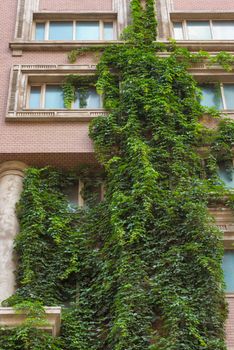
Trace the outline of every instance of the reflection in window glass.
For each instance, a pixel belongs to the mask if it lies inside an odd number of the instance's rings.
[[[97,21],[93,22],[77,22],[76,27],[76,40],[98,40],[100,39],[99,32],[99,22]]]
[[[41,87],[39,86],[31,86],[30,95],[29,104],[29,108],[34,109],[38,109],[40,108],[41,92]]]
[[[61,87],[60,86],[52,85],[48,85],[46,86],[45,103],[45,108],[50,109],[63,109],[64,107],[63,92]]]
[[[96,109],[101,108],[101,98],[98,94],[94,88],[90,88],[85,92],[85,96],[83,92],[82,94],[82,98],[85,98],[85,106],[80,107],[80,103],[81,93],[80,95],[79,90],[78,88],[77,94],[77,98],[74,104],[74,108],[79,108]]]
[[[201,105],[205,107],[214,107],[218,109],[223,109],[223,105],[222,101],[220,88],[212,84],[206,84],[208,85],[204,85],[200,86],[202,93],[201,101]]]
[[[177,40],[182,40],[184,39],[183,35],[183,31],[182,24],[181,22],[177,22],[173,24],[174,28],[174,38]]]
[[[73,22],[50,22],[49,35],[49,40],[72,40],[73,38]]]
[[[226,286],[226,292],[234,292],[234,251],[230,251],[225,251],[223,259],[223,264],[224,278]]]
[[[45,23],[36,23],[36,29],[35,36],[35,40],[44,40],[45,38]]]
[[[234,21],[213,21],[213,35],[215,40],[233,40],[234,38]]]
[[[234,170],[230,163],[230,168],[226,167],[228,166],[224,164],[220,164],[218,170],[218,174],[220,178],[224,183],[225,187],[229,189],[234,189]]]
[[[210,23],[207,21],[189,21],[187,22],[188,34],[189,40],[210,40],[212,39],[211,34]]]
[[[76,183],[72,184],[69,186],[65,188],[64,193],[67,198],[70,205],[73,206],[77,206],[78,204],[78,193],[79,189],[78,180]]]
[[[111,22],[105,22],[104,25],[104,40],[112,40],[114,39],[113,30],[113,23]]]
[[[227,109],[234,109],[234,84],[224,84],[223,86],[224,90],[224,94],[225,98],[226,106]]]

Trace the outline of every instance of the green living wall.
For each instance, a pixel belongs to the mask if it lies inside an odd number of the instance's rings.
[[[210,200],[218,201],[224,190],[216,175],[217,162],[221,159],[228,165],[232,157],[231,146],[234,139],[234,123],[226,119],[221,121],[217,111],[207,110],[219,123],[217,130],[208,130],[198,122],[205,110],[199,103],[200,92],[188,69],[193,63],[209,58],[205,52],[194,55],[183,49],[178,48],[174,42],[166,47],[154,42],[157,28],[154,12],[154,0],[147,0],[144,9],[138,0],[131,0],[132,22],[124,34],[125,44],[109,46],[103,50],[98,68],[97,91],[105,96],[105,106],[110,112],[108,116],[95,119],[90,125],[90,132],[100,164],[104,170],[102,174],[85,167],[69,173],[49,168],[27,170],[22,196],[18,208],[21,229],[15,243],[15,248],[19,258],[17,277],[18,288],[14,296],[7,300],[5,304],[28,311],[28,320],[20,327],[10,331],[0,330],[0,350],[23,349],[90,350],[225,350],[224,324],[227,314],[221,265],[223,253],[222,237],[208,213],[207,207]],[[44,322],[43,306],[63,305],[63,319],[60,338],[54,339],[35,327]],[[85,209],[72,209],[63,193],[68,186],[76,182],[79,177],[86,185],[84,192],[88,205]],[[64,88],[65,99],[68,107],[73,98],[74,85],[80,78],[70,77]],[[106,198],[97,205],[94,190],[104,180],[106,184]],[[222,53],[215,59],[229,69],[233,60],[231,56]],[[208,144],[205,168],[198,150],[204,144]],[[72,60],[87,49],[82,49],[71,53]],[[233,202],[230,195],[226,193],[230,206]]]

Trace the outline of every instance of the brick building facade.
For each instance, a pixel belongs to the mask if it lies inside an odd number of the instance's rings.
[[[0,104],[0,241],[4,242],[0,251],[0,271],[6,269],[7,273],[0,272],[0,301],[10,295],[14,289],[12,253],[12,241],[19,228],[14,213],[14,206],[19,197],[22,186],[23,170],[25,166],[43,166],[50,165],[63,168],[71,168],[79,163],[96,164],[92,143],[88,136],[89,120],[106,113],[100,104],[96,106],[91,104],[85,109],[75,107],[70,110],[57,107],[46,106],[46,99],[51,87],[54,96],[59,96],[56,89],[67,74],[93,75],[98,59],[95,54],[89,53],[78,58],[75,64],[70,64],[67,57],[69,51],[77,47],[107,44],[120,40],[120,33],[129,22],[129,0],[2,0],[0,4],[2,18],[0,24],[1,39]],[[165,42],[171,37],[175,37],[181,46],[188,47],[191,51],[206,50],[213,54],[222,50],[234,52],[234,0],[158,0],[156,4],[159,27],[159,40]],[[234,240],[234,218],[229,210],[223,206],[210,209],[224,233],[225,248],[229,251]],[[200,83],[210,82],[234,83],[233,73],[224,72],[218,67],[195,67],[191,72]],[[234,350],[234,290],[226,294],[229,307],[229,316],[227,326],[227,340],[228,350]],[[193,37],[194,32],[192,28],[201,26],[201,21],[211,32],[207,38]],[[83,37],[84,24],[89,29],[90,22],[99,31],[99,35],[93,39]],[[54,37],[54,28],[61,25],[68,36],[68,39]],[[230,26],[229,33],[233,29],[233,35],[218,35],[221,25],[225,27],[225,23]],[[228,115],[234,116],[234,111],[226,107]],[[11,282],[7,279],[11,275]]]

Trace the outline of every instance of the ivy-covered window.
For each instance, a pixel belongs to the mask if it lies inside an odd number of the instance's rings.
[[[65,109],[64,101],[64,97],[63,90],[61,85],[51,84],[44,84],[40,85],[31,85],[29,88],[28,108],[33,109]],[[102,100],[101,96],[97,93],[95,88],[91,87],[81,87],[76,89],[76,99],[73,103],[71,107],[73,109],[97,109],[102,108]]]
[[[220,163],[218,169],[218,174],[220,178],[224,184],[226,188],[230,189],[234,189],[234,168],[232,164]]]
[[[104,184],[100,181],[94,181],[84,182],[80,180],[76,181],[65,188],[64,193],[66,196],[68,200],[69,206],[71,209],[75,209],[76,207],[80,207],[87,208],[91,206],[95,205],[102,201],[104,197]]]
[[[73,105],[73,108],[81,108],[96,109],[101,108],[101,96],[97,93],[95,88],[91,88],[87,87],[89,88],[78,88],[76,91],[76,99]]]
[[[36,22],[34,27],[33,40],[53,40],[57,41],[78,40],[86,41],[109,40],[116,40],[116,34],[115,25],[114,21],[108,20],[96,20],[94,21],[52,21]]]
[[[173,22],[174,35],[175,40],[234,40],[234,20],[195,20],[197,21],[191,20],[185,20],[180,22]]]
[[[227,110],[233,110],[234,108],[234,84],[224,83],[220,83],[222,84],[206,84],[200,85],[201,90],[202,94],[201,100],[201,104],[206,107],[214,107],[220,110],[224,109]]]
[[[224,252],[223,265],[224,276],[226,287],[226,292],[230,293],[233,292],[234,292],[234,250],[228,250]]]

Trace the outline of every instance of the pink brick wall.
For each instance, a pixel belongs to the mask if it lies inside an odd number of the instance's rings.
[[[112,9],[112,0],[40,0],[40,11],[111,11]]]
[[[0,153],[47,153],[51,152],[66,153],[83,152],[88,153],[93,152],[92,144],[88,136],[88,123],[80,122],[58,122],[42,123],[24,122],[10,123],[5,121],[10,72],[11,68],[14,64],[67,64],[67,52],[56,52],[52,53],[44,52],[25,52],[22,57],[12,57],[11,52],[8,47],[11,40],[13,39],[15,26],[17,0],[2,0],[0,3],[0,11],[5,14],[0,22],[1,43],[0,60],[1,67],[0,74]],[[97,62],[97,58],[92,57],[81,57],[76,64],[88,64]]]
[[[229,314],[228,321],[226,326],[227,340],[227,344],[228,350],[233,350],[234,348],[234,297],[227,297],[227,301],[229,306]]]
[[[234,11],[234,0],[173,0],[174,10],[177,11],[198,11],[202,10],[211,11],[218,11],[216,10],[225,11]]]

